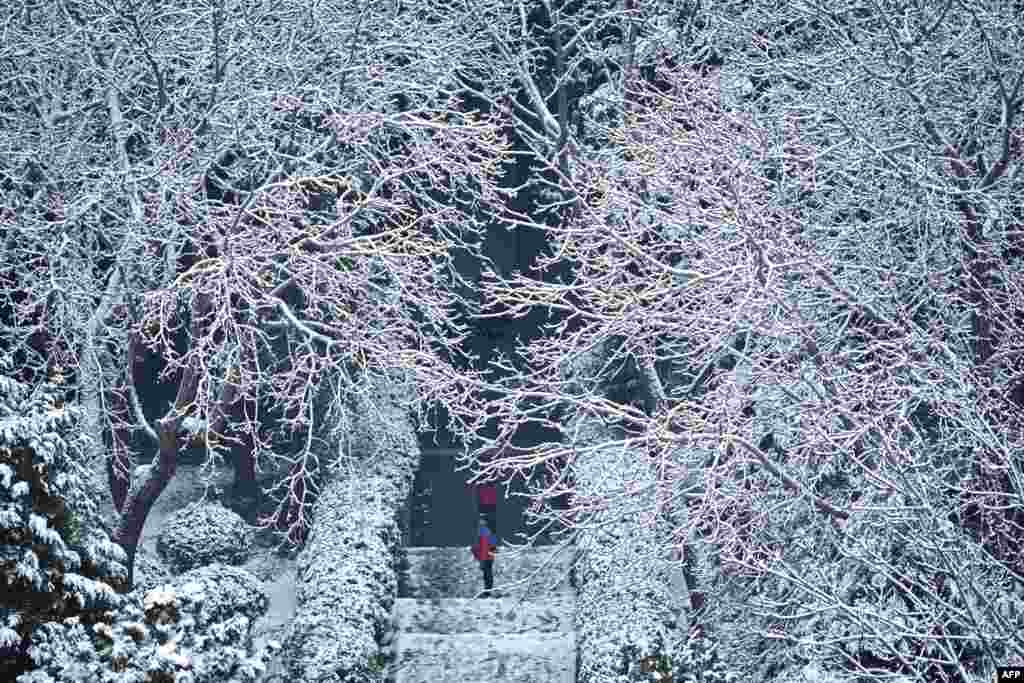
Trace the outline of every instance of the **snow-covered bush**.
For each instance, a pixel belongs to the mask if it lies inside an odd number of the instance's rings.
[[[185,606],[184,610],[193,612],[199,628],[205,628],[215,623],[225,621],[236,616],[244,616],[250,620],[254,620],[266,612],[269,599],[258,577],[243,569],[219,563],[215,563],[188,572],[177,578],[172,585],[178,598]]]
[[[216,562],[228,564],[239,564],[248,559],[253,541],[253,532],[242,517],[233,511],[218,504],[196,503],[187,506],[176,512],[167,519],[160,530],[156,547],[159,554],[173,572],[178,573]]]
[[[578,590],[576,624],[580,661],[578,678],[585,683],[622,683],[651,680],[645,663],[670,655],[669,643],[676,639],[676,598],[670,590],[667,538],[659,538],[655,527],[645,528],[637,523],[635,511],[628,509],[628,504],[615,503],[594,512],[591,519],[582,520],[577,542],[579,558],[575,573]],[[615,445],[596,450],[576,461],[577,497],[601,497],[610,489],[621,488],[627,479],[637,477],[635,458]],[[593,423],[579,427],[587,442],[597,445],[613,441],[615,437],[605,428]]]
[[[253,621],[267,610],[268,598],[258,579],[244,570],[221,564],[216,564],[191,571],[178,578],[175,582],[147,592],[133,591],[120,609],[111,615],[113,625],[102,623],[89,627],[73,620],[47,624],[34,635],[31,655],[38,669],[17,679],[19,683],[239,683],[255,681],[266,668],[269,650],[251,653]]]
[[[733,666],[719,655],[717,642],[706,636],[699,628],[692,628],[685,638],[672,643],[670,656],[665,658],[665,671],[675,683],[729,683],[740,680],[742,677]]]
[[[135,558],[135,563],[132,588],[133,592],[144,592],[174,581],[174,575],[167,569],[166,565],[147,548],[142,547]]]
[[[314,505],[313,522],[305,547],[299,557],[297,596],[299,606],[285,636],[283,659],[293,680],[363,683],[382,680],[380,642],[389,625],[390,613],[398,593],[396,564],[401,537],[400,508],[409,495],[419,459],[418,441],[402,399],[409,394],[405,382],[398,379],[389,384],[377,380],[372,390],[353,407],[352,430],[343,441],[343,466],[336,468]]]

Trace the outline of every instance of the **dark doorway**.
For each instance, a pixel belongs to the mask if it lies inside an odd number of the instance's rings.
[[[477,507],[474,491],[466,484],[471,472],[457,470],[456,456],[460,451],[454,448],[447,449],[434,447],[422,449],[421,469],[417,472],[409,507],[410,513],[409,545],[416,547],[433,547],[470,546],[475,538],[477,527]],[[522,538],[518,535],[527,531],[524,521],[525,498],[515,495],[526,490],[524,482],[498,483],[497,518],[497,533],[500,541],[522,543]]]

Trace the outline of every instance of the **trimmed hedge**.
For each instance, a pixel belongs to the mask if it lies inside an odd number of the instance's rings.
[[[347,455],[343,466],[335,469],[314,506],[312,527],[299,559],[297,592],[298,608],[285,637],[283,659],[292,681],[378,682],[383,679],[383,657],[379,642],[389,626],[392,607],[397,596],[396,560],[401,542],[400,511],[411,490],[420,455],[415,430],[400,400],[401,383],[377,382],[373,395],[356,403],[349,440],[342,445]]]
[[[659,538],[654,530],[643,528],[637,521],[637,511],[654,506],[652,502],[618,496],[627,479],[639,479],[636,459],[617,449],[606,449],[582,457],[576,462],[577,496],[613,496],[608,507],[587,520],[588,529],[581,532],[577,541],[578,555],[576,570],[578,597],[575,623],[579,656],[577,680],[583,683],[621,683],[652,680],[647,664],[668,656],[673,642],[677,641],[675,603],[678,597],[672,595],[666,538]],[[609,429],[594,421],[583,425],[580,433],[588,444],[609,441],[614,436]]]

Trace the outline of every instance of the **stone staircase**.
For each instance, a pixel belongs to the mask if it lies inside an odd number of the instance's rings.
[[[565,550],[558,554],[553,546],[515,550],[500,546],[494,566],[495,598],[475,598],[483,588],[482,572],[466,547],[447,548],[408,548],[409,569],[402,577],[402,596],[396,602],[392,617],[393,631],[385,637],[392,651],[386,679],[390,683],[573,683],[575,679],[575,639],[573,631],[574,592],[567,579],[571,559]]]

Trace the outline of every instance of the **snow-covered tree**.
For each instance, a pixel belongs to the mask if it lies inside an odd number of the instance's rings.
[[[667,517],[675,530],[665,544],[688,553],[705,608],[698,618],[715,627],[740,661],[752,661],[763,678],[792,663],[792,654],[842,674],[957,679],[1024,654],[1019,628],[1024,573],[1011,549],[1021,543],[1020,360],[1023,335],[1021,256],[1014,246],[1021,214],[1015,116],[1021,100],[1020,18],[958,5],[913,24],[914,13],[847,7],[829,20],[848,27],[821,34],[827,16],[763,27],[797,6],[724,3],[706,18],[710,28],[750,27],[751,35],[719,45],[726,60],[721,69],[666,61],[654,89],[635,86],[623,96],[622,124],[607,129],[610,145],[562,177],[563,191],[575,200],[573,220],[549,228],[553,257],[571,261],[575,272],[563,282],[493,282],[487,296],[519,314],[538,308],[564,316],[548,335],[521,348],[530,371],[511,378],[483,413],[501,424],[499,437],[486,445],[490,474],[551,472],[541,502],[581,492],[572,480],[589,445],[570,427],[589,415],[618,427],[613,447],[633,451],[639,479],[618,489],[623,505],[643,527]],[[606,494],[540,510],[577,535],[613,504]],[[562,427],[563,441],[519,449],[510,437],[525,420]],[[929,94],[933,111],[919,103],[941,80],[961,82],[960,100]],[[974,140],[970,164],[941,142],[958,136]],[[634,377],[633,401],[606,390],[616,376]],[[909,42],[886,44],[896,15],[910,33]],[[868,93],[879,72],[871,65],[890,68],[889,91]],[[603,360],[584,372],[564,370],[600,348]],[[760,30],[768,40],[759,61],[744,51]],[[920,53],[919,61],[893,59],[894,47]],[[848,49],[826,50],[833,37]]]
[[[27,644],[38,626],[71,618],[89,624],[103,622],[107,612],[120,606],[123,600],[114,589],[122,587],[126,579],[125,556],[100,527],[89,470],[83,460],[84,440],[78,432],[81,410],[64,404],[60,376],[32,387],[13,379],[11,358],[0,356],[0,649],[3,653],[3,672],[10,680],[28,667]]]
[[[329,3],[312,12],[305,2],[262,3],[184,0],[165,4],[23,3],[6,7],[0,60],[13,65],[0,98],[2,169],[2,235],[7,337],[25,368],[64,367],[88,408],[94,445],[111,434],[110,486],[121,517],[113,538],[132,556],[148,512],[172,476],[184,447],[201,445],[214,461],[231,449],[241,483],[253,488],[255,469],[279,464],[287,474],[280,508],[270,521],[294,541],[302,536],[316,480],[330,463],[317,463],[315,442],[373,376],[394,368],[413,371],[420,393],[406,397],[414,407],[460,400],[452,364],[462,334],[453,257],[479,251],[480,214],[499,201],[498,179],[508,148],[498,123],[465,110],[457,100],[453,74],[462,53],[445,38],[452,18],[397,5]],[[153,466],[128,490],[138,448]],[[161,392],[149,371],[171,387],[170,406],[152,396]]]

